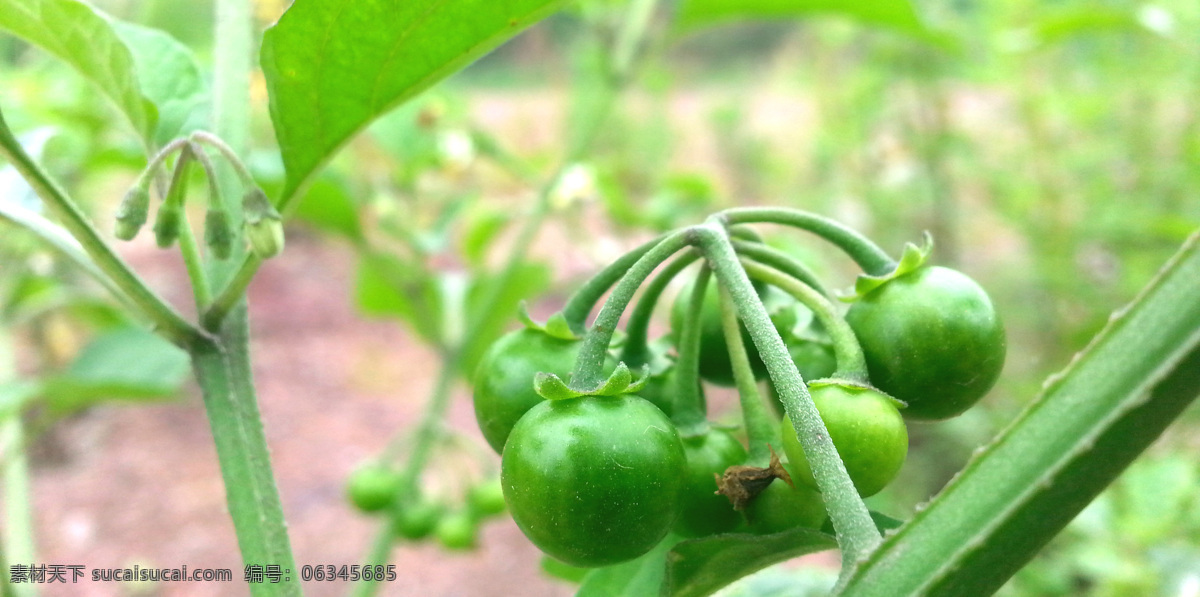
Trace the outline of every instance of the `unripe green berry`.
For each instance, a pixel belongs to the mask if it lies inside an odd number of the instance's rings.
[[[464,510],[458,510],[450,513],[439,520],[434,534],[443,547],[453,550],[470,550],[476,548],[478,532],[478,523],[471,513]]]

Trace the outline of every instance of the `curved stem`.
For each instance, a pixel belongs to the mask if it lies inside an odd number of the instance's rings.
[[[676,339],[679,352],[679,357],[676,365],[674,409],[672,419],[683,437],[692,437],[708,432],[706,408],[699,380],[699,371],[701,335],[701,322],[705,296],[710,282],[711,270],[706,264],[700,270],[693,283],[691,294],[688,301],[680,338]]]
[[[736,306],[727,289],[720,287],[720,299],[723,331],[727,344],[749,444],[748,463],[755,466],[766,466],[770,458],[769,444],[779,441],[779,423],[769,412],[765,403],[758,390],[758,385],[742,338],[741,327]]]
[[[652,281],[643,288],[637,302],[626,323],[626,337],[620,360],[633,370],[649,361],[648,330],[653,311],[666,287],[684,269],[700,258],[700,252],[693,250],[688,250],[662,268]]]
[[[666,236],[658,236],[626,253],[589,279],[572,294],[562,309],[562,313],[570,328],[577,334],[582,334],[587,328],[587,317],[600,299],[638,260],[662,241]]]
[[[895,268],[896,262],[872,241],[853,229],[831,219],[808,212],[787,208],[743,207],[725,210],[719,214],[728,225],[750,223],[772,223],[786,225],[806,230],[830,242],[842,250],[870,275],[883,275],[889,273]]]
[[[365,565],[370,566],[384,564],[389,561],[395,541],[390,523],[381,524],[372,543]],[[376,594],[381,583],[374,580],[362,580],[355,587],[351,594],[355,597],[370,597]]]
[[[689,245],[691,236],[689,228],[669,235],[639,258],[627,271],[614,288],[584,338],[569,384],[574,390],[587,391],[595,389],[601,384],[606,353],[613,334],[626,307],[639,287],[652,271],[672,255]]]
[[[693,228],[695,238],[722,285],[726,287],[738,309],[739,314],[765,363],[787,412],[797,428],[797,436],[808,459],[837,535],[843,556],[842,574],[847,575],[855,563],[875,549],[882,540],[866,507],[851,481],[806,387],[784,344],[739,262],[724,227],[720,225],[721,215],[711,217],[706,225]]]
[[[247,253],[247,257],[222,293],[212,300],[208,308],[204,311],[201,322],[205,330],[214,331],[219,329],[227,315],[243,301],[245,292],[262,262],[263,261],[252,253]],[[229,292],[233,287],[241,287],[241,291],[237,293]]]
[[[202,332],[190,324],[172,307],[145,284],[102,238],[76,203],[61,190],[23,149],[11,132],[0,112],[0,154],[7,158],[41,199],[59,215],[63,225],[79,242],[92,260],[144,313],[159,329],[160,333],[179,346],[185,346],[203,336]]]
[[[164,203],[178,205],[183,216],[179,231],[179,245],[187,273],[190,279],[197,311],[202,313],[212,300],[208,277],[205,271],[202,257],[191,227],[187,220],[185,208],[189,173],[195,157],[192,146],[188,144],[183,146],[176,164]]]
[[[829,296],[829,292],[824,287],[814,273],[802,262],[779,250],[764,244],[733,239],[732,242],[736,252],[740,255],[744,255],[764,264],[775,268],[800,281],[824,296]]]
[[[741,263],[745,271],[752,279],[756,279],[778,288],[788,293],[813,312],[814,316],[825,328],[832,342],[838,369],[833,376],[852,382],[869,383],[868,373],[863,352],[853,331],[843,318],[836,313],[831,302],[812,288],[777,269],[765,266],[747,258],[742,258]]]

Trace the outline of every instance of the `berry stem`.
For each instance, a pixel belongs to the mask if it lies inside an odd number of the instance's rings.
[[[643,256],[663,240],[666,236],[659,236],[637,247],[626,253],[589,279],[571,295],[561,311],[570,328],[577,334],[583,334],[587,328],[587,317],[601,297]]]
[[[727,209],[718,214],[728,225],[752,223],[772,223],[790,226],[808,231],[828,241],[839,248],[858,264],[868,275],[883,275],[891,272],[896,267],[896,261],[869,239],[858,232],[832,219],[808,212],[787,208],[744,207]]]
[[[701,321],[705,296],[711,277],[711,270],[706,264],[700,270],[693,284],[692,291],[688,301],[681,332],[681,337],[676,339],[679,352],[675,380],[676,384],[674,403],[673,421],[683,437],[693,437],[708,432],[706,408],[699,380],[701,332]]]
[[[837,535],[843,558],[842,577],[854,569],[854,563],[865,557],[879,545],[881,537],[839,457],[805,384],[744,270],[738,260],[725,228],[728,222],[718,213],[704,225],[689,229],[721,283],[728,291],[737,307],[738,313],[762,357],[787,413],[796,426],[798,438],[807,456]]]
[[[648,362],[650,358],[648,343],[648,328],[654,309],[666,287],[681,271],[700,258],[700,253],[693,249],[683,253],[661,269],[654,279],[643,288],[637,302],[626,323],[626,341],[619,359],[632,369],[635,369]]]
[[[748,438],[748,463],[754,466],[766,466],[770,458],[770,450],[768,445],[779,441],[779,423],[769,412],[758,390],[758,386],[742,336],[737,308],[727,289],[721,286],[720,295],[722,325],[729,352],[733,372]]]
[[[863,351],[853,331],[841,316],[837,314],[832,303],[814,289],[784,272],[744,257],[740,261],[746,273],[752,278],[776,287],[788,293],[813,312],[814,316],[825,328],[832,340],[837,366],[834,376],[851,382],[869,383],[868,374]]]
[[[606,352],[614,332],[626,307],[639,287],[660,264],[690,244],[691,229],[685,229],[668,235],[641,256],[624,274],[614,288],[586,334],[569,383],[571,388],[583,392],[594,390],[601,385]]]

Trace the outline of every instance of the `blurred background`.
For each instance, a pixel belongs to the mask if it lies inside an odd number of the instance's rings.
[[[1140,288],[1200,224],[1200,4],[1184,0],[1079,2],[921,0],[913,5],[928,29],[918,32],[864,15],[831,14],[674,27],[669,13],[687,14],[685,4],[668,2],[657,20],[647,59],[579,166],[582,190],[553,204],[494,333],[515,328],[515,300],[527,297],[536,316],[549,315],[586,277],[658,232],[698,222],[709,213],[733,205],[785,205],[827,214],[861,230],[894,255],[929,230],[936,242],[933,261],[966,271],[990,292],[1008,328],[1008,360],[1000,381],[979,406],[951,422],[911,425],[911,455],[897,483],[869,501],[877,510],[902,519],[949,480],[976,448],[1003,427]],[[288,251],[266,265],[250,289],[252,348],[263,413],[298,564],[339,564],[362,562],[379,521],[356,512],[344,498],[344,480],[355,467],[403,441],[424,408],[439,361],[438,334],[455,326],[446,288],[484,278],[499,265],[527,208],[575,135],[599,118],[593,105],[603,92],[601,59],[619,2],[595,0],[567,7],[454,77],[377,121],[345,148],[317,180],[288,227]],[[99,287],[21,230],[0,222],[0,333],[5,341],[0,414],[13,415],[4,400],[36,384],[38,399],[23,411],[39,559],[91,567],[147,565],[240,568],[205,416],[183,355],[133,327]],[[1009,596],[1200,596],[1200,410],[1195,407],[1000,592]],[[14,132],[107,231],[117,202],[145,162],[139,143],[87,81],[44,52],[3,33],[0,37],[0,100]],[[428,542],[395,549],[401,578],[382,591],[392,595],[496,595],[498,586],[520,587],[521,595],[568,595],[573,586],[541,574],[536,551],[508,519],[485,526],[477,551],[450,552]],[[96,1],[119,19],[164,30],[195,52],[201,73],[210,72],[212,5],[204,0]],[[424,477],[433,494],[456,495],[463,478],[488,475],[497,465],[475,428],[467,383],[457,389],[448,422],[469,447],[449,451]],[[731,595],[800,595],[827,582],[837,558],[824,556],[761,573],[730,590]],[[185,313],[191,296],[177,253],[158,250],[146,234],[118,250]],[[854,264],[802,234],[763,227],[768,242],[808,261],[833,288],[853,285]],[[270,195],[283,181],[261,76],[255,76],[251,168]],[[107,586],[91,583],[45,595],[224,595],[220,586]],[[0,165],[0,200],[41,208],[11,167]],[[257,6],[260,29],[277,19],[285,3],[263,0]],[[711,408],[730,420],[735,397],[714,390]],[[342,583],[314,583],[311,595],[345,595]],[[206,99],[199,93],[183,115],[203,118]]]

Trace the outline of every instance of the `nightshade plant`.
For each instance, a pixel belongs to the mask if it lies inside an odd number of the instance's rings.
[[[1200,251],[1193,235],[1157,276],[1058,377],[934,499],[904,523],[867,510],[859,494],[889,480],[902,444],[892,411],[906,401],[919,419],[955,416],[980,398],[998,376],[1005,352],[1002,327],[982,289],[926,262],[929,253],[912,245],[896,260],[850,228],[817,215],[784,208],[734,208],[658,237],[612,263],[580,288],[560,312],[535,331],[580,344],[569,376],[543,371],[528,381],[545,401],[530,400],[526,417],[516,417],[506,446],[503,429],[487,438],[503,447],[501,484],[473,485],[461,510],[448,513],[416,492],[421,473],[432,459],[452,386],[478,351],[467,339],[489,336],[529,244],[571,164],[583,158],[611,103],[664,27],[676,34],[732,19],[836,12],[919,38],[930,38],[908,3],[685,1],[669,19],[652,0],[634,0],[618,15],[592,128],[572,138],[493,284],[485,285],[457,340],[439,345],[445,362],[402,471],[367,469],[352,481],[351,496],[361,508],[390,513],[369,559],[386,562],[395,539],[436,535],[448,549],[472,546],[476,521],[503,511],[497,489],[505,495],[516,519],[549,554],[595,568],[582,577],[581,595],[707,595],[768,564],[819,550],[840,548],[843,563],[836,595],[982,595],[994,592],[1157,437],[1197,395],[1200,379]],[[205,402],[242,558],[248,564],[276,564],[294,571],[289,581],[251,586],[254,595],[301,595],[251,377],[245,290],[263,263],[284,249],[283,225],[337,151],[367,125],[561,7],[550,1],[354,2],[299,0],[263,36],[259,57],[285,177],[280,189],[268,196],[242,162],[248,148],[248,93],[254,37],[248,1],[218,0],[211,115],[200,111],[209,92],[189,51],[163,33],[120,22],[79,0],[0,0],[0,27],[71,65],[117,108],[145,153],[146,166],[114,216],[112,237],[123,240],[152,232],[159,247],[178,246],[190,278],[197,317],[185,317],[124,262],[105,233],[0,118],[0,153],[52,212],[52,219],[0,200],[0,218],[28,231],[98,280],[135,317],[187,354]],[[868,395],[883,413],[878,434],[893,443],[861,460],[833,416],[825,422],[794,356],[754,283],[784,292],[812,313],[835,351],[836,369],[812,391]],[[529,454],[528,438],[578,416],[587,424],[598,414],[655,429],[658,442],[645,449],[632,439],[607,447],[612,463],[630,457],[629,473],[599,465],[543,478],[539,462],[571,469],[572,449]],[[864,270],[845,320],[805,265],[768,248],[747,225],[769,223],[810,231],[845,251]],[[707,422],[700,382],[705,311],[709,285],[716,287],[722,333],[744,416],[745,456]],[[664,368],[646,337],[649,315],[672,275],[703,259],[676,330],[677,362]],[[598,528],[596,509],[562,510],[573,483],[584,483],[595,508],[621,507],[620,493],[653,509],[621,508],[617,519],[639,527],[639,535],[612,533],[586,551],[568,540]],[[711,473],[732,514],[718,500],[704,505],[725,518],[704,529],[689,506],[701,497],[690,481]],[[758,359],[795,432],[784,439],[755,384]],[[965,305],[966,326],[930,324],[929,297]],[[643,289],[616,355],[610,354],[618,321],[639,288]],[[189,195],[186,183],[193,168],[208,181],[204,199]],[[203,234],[195,234],[187,206],[204,205]],[[569,530],[557,537],[533,528],[547,520]],[[19,519],[5,527],[29,529],[28,508],[15,507]],[[976,368],[960,370],[952,359],[966,353]],[[20,484],[7,484],[16,502],[28,502]],[[600,296],[612,292],[590,325],[587,320]],[[778,446],[791,457],[785,465],[768,446]],[[19,424],[20,407],[0,412]],[[585,2],[586,15],[607,14]],[[4,558],[29,556],[4,549]]]

